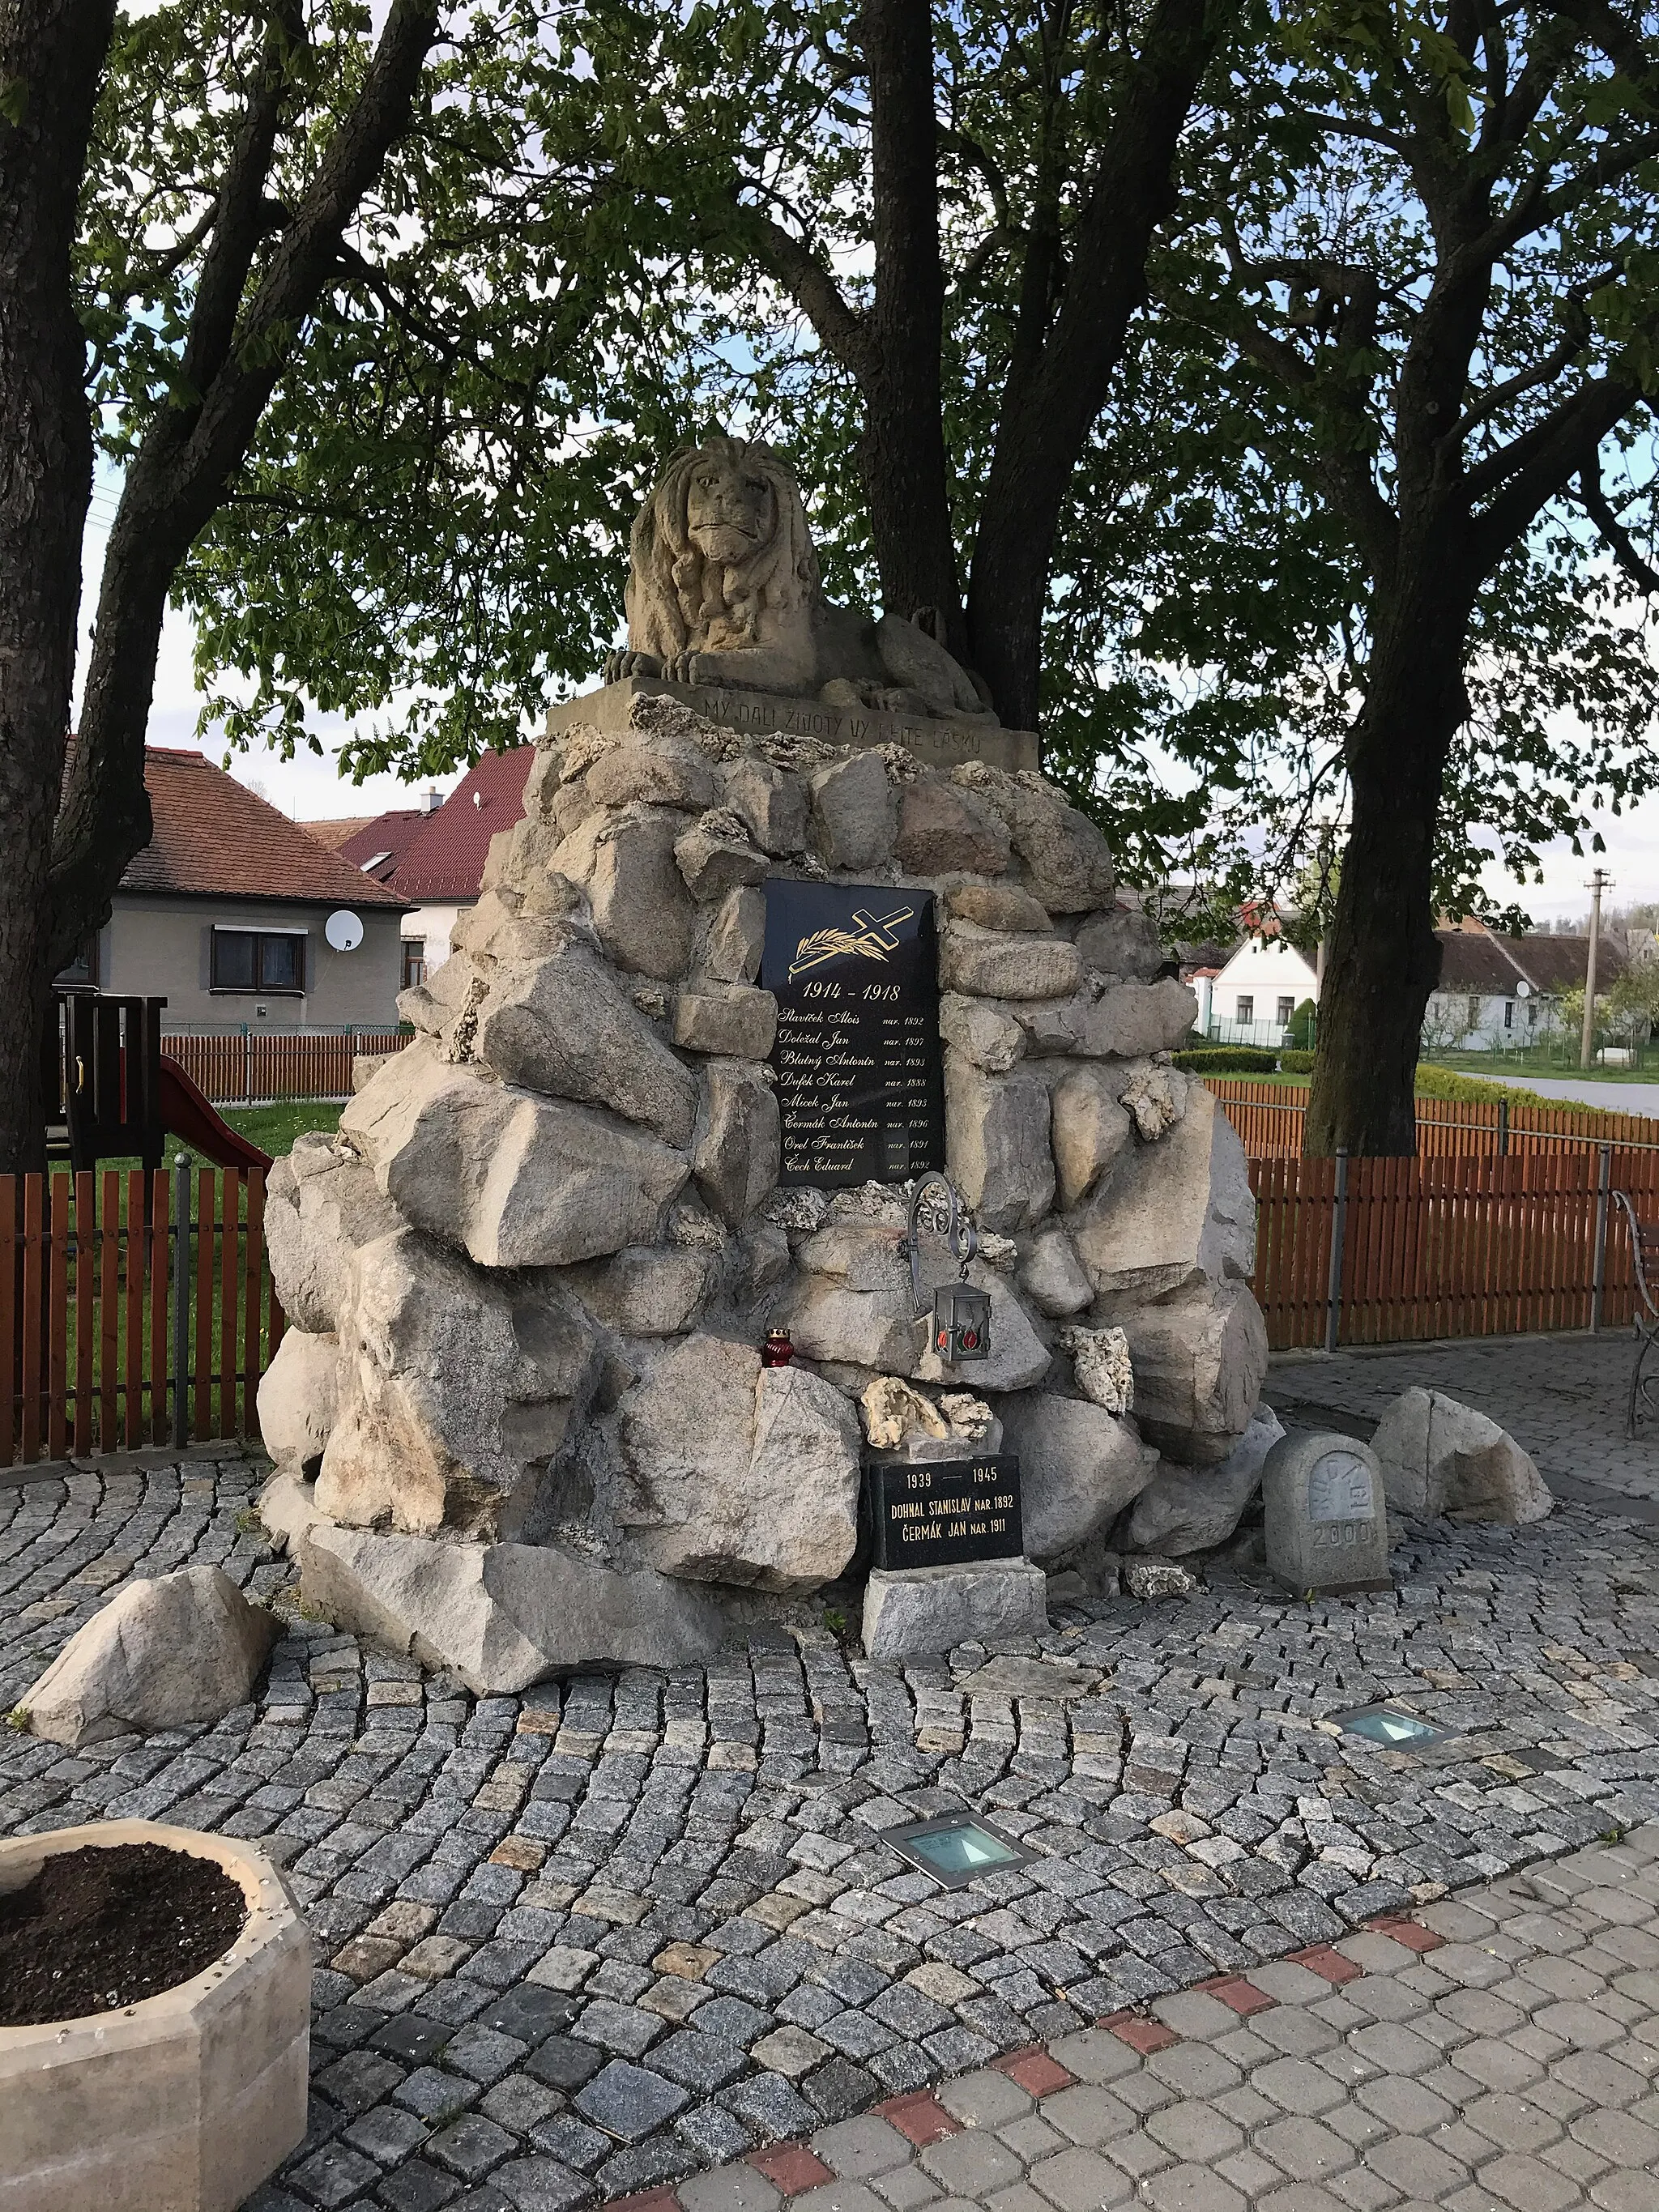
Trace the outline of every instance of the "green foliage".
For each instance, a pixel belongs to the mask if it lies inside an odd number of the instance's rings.
[[[520,738],[553,693],[589,684],[619,629],[628,521],[665,453],[719,420],[773,439],[802,477],[832,596],[876,599],[857,465],[858,395],[764,269],[762,222],[781,220],[836,268],[855,311],[866,306],[872,218],[867,107],[854,0],[678,8],[664,0],[507,1],[454,29],[271,404],[228,502],[206,527],[176,586],[196,623],[208,720],[234,743],[319,747],[319,714],[350,718],[343,766],[424,776]],[[1371,570],[1329,495],[1334,452],[1393,488],[1390,403],[1432,246],[1419,181],[1390,143],[1406,111],[1443,116],[1452,161],[1493,99],[1447,1],[1321,0],[1280,14],[1250,9],[1194,122],[1159,280],[1167,295],[1231,285],[1309,372],[1295,392],[1241,342],[1237,323],[1151,308],[1068,494],[1043,627],[1047,769],[1107,828],[1130,881],[1196,872],[1223,906],[1280,884],[1314,921],[1323,917],[1344,799],[1342,744],[1366,679]],[[1563,498],[1486,580],[1472,616],[1471,718],[1449,763],[1437,862],[1437,899],[1467,912],[1490,842],[1523,875],[1557,836],[1587,842],[1592,804],[1619,812],[1650,786],[1659,682],[1638,593]],[[1054,297],[1066,282],[1076,215],[1130,65],[1127,15],[965,0],[934,12],[947,291],[944,406],[961,562],[970,559],[1032,236],[1053,238]],[[77,267],[105,456],[118,468],[158,410],[186,397],[182,337],[261,24],[222,1],[167,1],[118,25],[84,201]],[[1608,162],[1645,129],[1650,93],[1590,58],[1565,76],[1498,187],[1560,192],[1559,219],[1516,247],[1490,307],[1474,405],[1582,330],[1573,374],[1640,355],[1654,305],[1655,165]],[[279,202],[310,177],[366,66],[369,15],[355,0],[308,0],[307,53],[277,156]],[[1610,499],[1646,543],[1651,458],[1628,426],[1603,451]],[[1352,307],[1305,276],[1328,263],[1373,270],[1382,305],[1367,346],[1340,342]],[[1465,441],[1469,465],[1540,418],[1549,385],[1498,400]],[[1529,0],[1504,20],[1514,55],[1567,29]],[[1245,283],[1249,260],[1304,274]]]
[[[1277,1057],[1281,1073],[1307,1073],[1311,1072],[1316,1055],[1311,1045],[1284,1049]],[[1291,1034],[1297,1035],[1297,1024],[1292,1023]],[[1312,1002],[1305,1001],[1304,1006],[1310,1006]],[[1298,1020],[1303,1009],[1297,1009]],[[1310,1035],[1311,1024],[1306,1025]]]
[[[1492,1082],[1431,1064],[1419,1063],[1415,1078],[1416,1095],[1420,1097],[1477,1103],[1506,1103],[1557,1112],[1568,1104],[1576,1112],[1592,1114],[1605,1110],[1553,1098],[1521,1085]]]
[[[489,746],[516,743],[551,692],[591,677],[618,623],[627,522],[658,457],[688,428],[694,408],[683,353],[668,361],[656,337],[659,301],[676,241],[649,176],[616,158],[610,100],[572,34],[535,0],[513,0],[460,26],[425,71],[413,120],[362,207],[337,270],[277,386],[230,496],[198,538],[174,592],[195,618],[206,715],[233,743],[319,746],[312,726],[319,711],[361,718],[343,755],[349,770],[434,774]],[[211,235],[208,224],[263,35],[263,18],[215,0],[204,9],[165,4],[118,26],[84,198],[77,269],[104,457],[118,468],[158,411],[185,397],[184,337]],[[269,252],[362,80],[369,49],[368,10],[347,0],[311,0],[297,94],[277,142]]]
[[[1645,961],[1632,963],[1609,988],[1604,1001],[1598,993],[1598,1008],[1605,1005],[1608,1026],[1615,1038],[1632,1044],[1646,1042],[1659,1018],[1659,962]]]
[[[1174,1065],[1189,1073],[1199,1074],[1237,1075],[1276,1073],[1280,1056],[1267,1049],[1234,1046],[1208,1046],[1201,1049],[1177,1051],[1171,1055]]]
[[[1470,482],[1478,544],[1463,669],[1470,709],[1446,765],[1435,854],[1434,904],[1453,915],[1483,909],[1477,874],[1495,846],[1519,880],[1536,877],[1549,841],[1593,845],[1591,808],[1619,812],[1653,786],[1659,760],[1649,738],[1659,693],[1644,580],[1612,558],[1569,461],[1547,483],[1525,473],[1584,422],[1578,444],[1638,562],[1655,538],[1655,455],[1638,392],[1653,389],[1648,358],[1659,319],[1659,273],[1650,246],[1659,198],[1650,134],[1659,90],[1659,40],[1651,8],[1619,26],[1529,1],[1495,16],[1431,0],[1400,10],[1364,0],[1323,0],[1285,11],[1269,34],[1269,62],[1219,94],[1212,136],[1194,150],[1182,216],[1154,280],[1166,303],[1191,319],[1193,363],[1211,366],[1198,419],[1266,469],[1213,464],[1228,489],[1226,527],[1251,533],[1263,488],[1292,512],[1302,499],[1328,529],[1327,557],[1343,589],[1320,650],[1318,595],[1286,579],[1315,672],[1283,692],[1285,714],[1250,799],[1266,799],[1267,839],[1255,838],[1263,877],[1301,889],[1344,799],[1343,735],[1364,699],[1376,626],[1401,580],[1393,565],[1403,501],[1435,484]],[[1472,270],[1487,219],[1500,278],[1470,295],[1468,373],[1444,324],[1430,352],[1412,349],[1453,279],[1451,238]],[[1463,579],[1454,555],[1435,599],[1461,626]],[[1450,548],[1450,518],[1436,543],[1416,539],[1409,558],[1419,578]],[[1625,403],[1592,401],[1628,378]],[[1200,684],[1225,674],[1224,645]],[[1583,417],[1553,417],[1583,394]],[[1260,586],[1278,583],[1270,551]]]

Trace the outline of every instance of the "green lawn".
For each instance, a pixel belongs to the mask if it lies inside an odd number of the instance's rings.
[[[288,1101],[259,1107],[228,1107],[219,1109],[227,1123],[276,1158],[287,1154],[300,1134],[314,1130],[331,1132],[337,1128],[343,1107],[337,1103],[313,1101]],[[210,1166],[214,1164],[169,1133],[163,1163],[170,1168],[181,1151],[191,1169]],[[125,1167],[141,1164],[136,1159],[100,1161],[100,1167]]]
[[[1427,1062],[1460,1073],[1490,1077],[1495,1073],[1518,1077],[1546,1077],[1584,1084],[1632,1082],[1659,1078],[1659,1043],[1637,1048],[1637,1058],[1629,1065],[1579,1067],[1576,1048],[1569,1054],[1552,1054],[1540,1049],[1505,1053],[1462,1053],[1445,1051],[1425,1055]]]

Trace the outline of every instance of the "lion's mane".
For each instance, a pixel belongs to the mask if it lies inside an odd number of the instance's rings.
[[[667,659],[689,649],[720,651],[770,643],[780,626],[775,618],[810,605],[819,594],[818,570],[804,509],[793,478],[767,445],[721,436],[674,453],[633,525],[626,600],[629,647]],[[732,564],[706,559],[689,536],[688,499],[693,472],[709,458],[763,473],[773,488],[778,522],[771,538],[745,560]]]

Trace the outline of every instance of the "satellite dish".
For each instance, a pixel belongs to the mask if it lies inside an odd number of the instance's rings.
[[[1516,988],[1516,996],[1523,1000],[1532,995],[1532,986],[1524,979],[1518,981]]]
[[[333,950],[344,952],[356,949],[362,941],[364,933],[362,922],[358,915],[349,909],[341,908],[334,911],[327,918],[325,927],[325,940]]]

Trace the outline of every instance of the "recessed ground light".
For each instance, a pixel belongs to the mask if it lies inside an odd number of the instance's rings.
[[[1450,1732],[1384,1705],[1373,1705],[1332,1717],[1341,1729],[1392,1748],[1423,1748],[1447,1739]]]
[[[881,1832],[883,1839],[921,1870],[951,1889],[962,1888],[977,1877],[1028,1862],[1034,1856],[985,1820],[960,1814],[912,1823]]]

